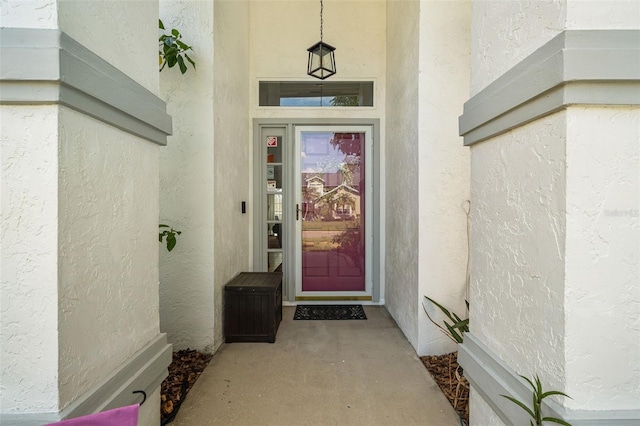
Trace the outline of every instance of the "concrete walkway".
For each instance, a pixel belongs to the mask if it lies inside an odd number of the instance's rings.
[[[460,425],[458,417],[420,361],[412,348],[385,308],[365,306],[367,321],[293,321],[294,307],[285,307],[275,344],[263,343],[240,343],[224,344],[216,354],[187,397],[173,424],[177,426],[242,425]]]

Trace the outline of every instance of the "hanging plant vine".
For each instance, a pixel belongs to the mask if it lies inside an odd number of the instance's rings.
[[[167,66],[171,68],[177,64],[182,74],[186,73],[187,67],[185,59],[196,69],[196,65],[186,52],[190,50],[192,51],[192,47],[181,41],[182,35],[176,28],[170,30],[170,34],[164,33],[159,37],[159,58],[160,72]],[[163,22],[159,18],[159,29],[165,30]]]

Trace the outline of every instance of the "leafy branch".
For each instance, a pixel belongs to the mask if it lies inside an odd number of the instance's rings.
[[[171,29],[170,34],[163,33],[159,38],[159,58],[160,72],[167,66],[172,69],[177,63],[182,74],[186,73],[187,67],[185,59],[196,69],[196,65],[186,52],[193,48],[181,41],[182,36],[177,29]],[[159,29],[165,30],[163,22],[159,18]]]
[[[159,233],[159,242],[162,243],[164,238],[166,238],[166,247],[169,252],[174,248],[177,242],[176,235],[180,235],[181,231],[174,230],[173,228],[168,225],[160,224],[158,228],[169,228]]]
[[[500,395],[503,397],[513,402],[523,409],[531,416],[533,420],[530,420],[530,426],[542,426],[544,422],[549,422],[567,426],[571,426],[570,424],[563,420],[551,417],[542,417],[541,408],[542,400],[547,397],[554,395],[559,395],[571,398],[563,392],[557,391],[551,391],[543,392],[542,386],[539,377],[535,375],[535,384],[527,377],[519,375],[528,382],[532,389],[533,410],[520,401],[508,395]]]

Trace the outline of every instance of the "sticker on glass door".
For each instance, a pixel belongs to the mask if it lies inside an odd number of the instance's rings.
[[[338,294],[342,292],[357,293],[366,292],[366,240],[365,236],[366,212],[366,175],[365,170],[366,132],[343,131],[302,131],[298,133],[299,153],[299,188],[297,212],[301,224],[300,229],[301,293],[318,292]]]

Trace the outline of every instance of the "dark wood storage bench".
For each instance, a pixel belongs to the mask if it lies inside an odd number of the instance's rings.
[[[265,342],[274,343],[278,327],[282,318],[282,272],[242,272],[225,285],[225,306],[224,310],[225,320],[225,330],[226,342]]]

